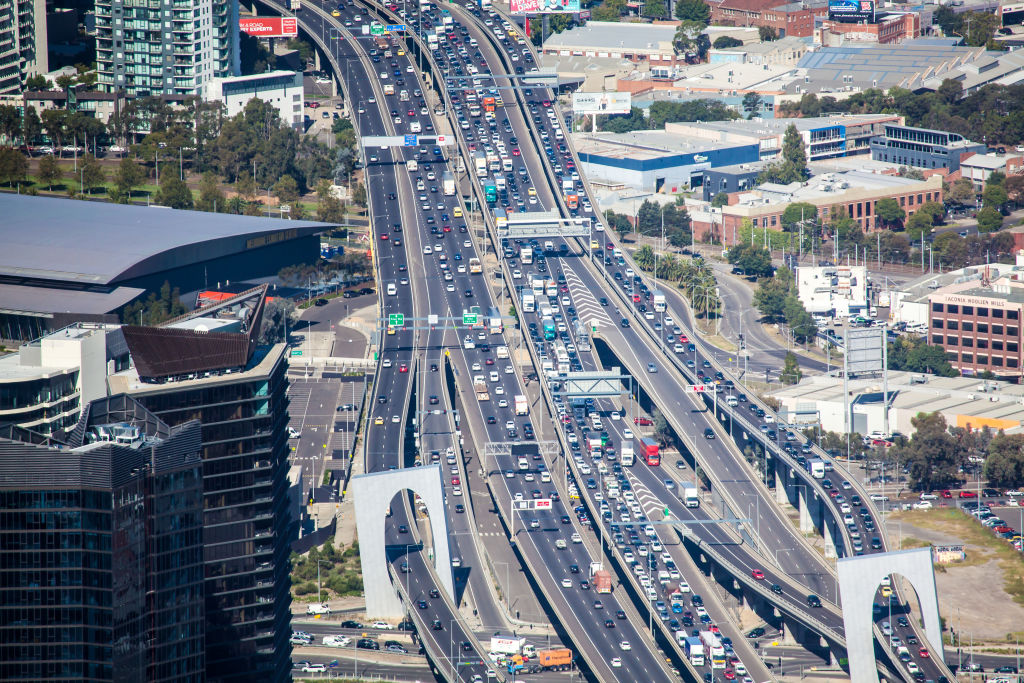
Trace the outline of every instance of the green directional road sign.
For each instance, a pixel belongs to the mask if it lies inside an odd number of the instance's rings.
[[[474,313],[464,313],[462,318],[463,324],[468,326],[477,324],[478,320],[478,314]]]
[[[370,35],[377,36],[384,35],[385,31],[385,26],[375,23],[370,25]]]
[[[396,314],[389,314],[388,319],[389,326],[394,327],[404,326],[404,314],[398,313]]]
[[[293,348],[290,355],[293,356],[299,356],[303,355],[303,354],[302,350],[294,349]]]

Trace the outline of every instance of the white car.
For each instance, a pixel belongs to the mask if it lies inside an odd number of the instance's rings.
[[[622,666],[622,662],[621,658],[617,657],[615,657],[611,659],[610,663],[611,667],[615,668],[619,668]]]
[[[351,639],[349,637],[342,635],[328,635],[323,638],[323,645],[326,647],[346,647],[351,643]]]
[[[631,644],[627,641],[624,640],[619,643],[620,650],[627,651],[631,650]]]
[[[394,630],[396,626],[383,621],[379,620],[371,623],[371,628],[377,629],[388,630]]]
[[[572,580],[568,578],[564,578],[561,582],[562,587],[565,588],[571,588],[572,586]]]
[[[515,279],[521,279],[523,275],[521,271],[517,269],[512,272],[512,277]]]
[[[623,431],[623,438],[626,439],[631,439],[635,436],[630,428],[625,428]]]
[[[305,673],[321,673],[326,672],[327,668],[325,664],[321,663],[310,663],[303,666],[302,671]]]
[[[613,421],[617,421],[621,419],[621,415],[618,411],[615,411],[611,412],[610,417]]]

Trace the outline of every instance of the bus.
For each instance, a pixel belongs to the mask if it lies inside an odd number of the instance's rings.
[[[567,372],[569,368],[569,357],[565,346],[562,341],[557,341],[553,344],[555,357],[559,365],[559,372]]]
[[[556,331],[555,324],[552,318],[546,317],[542,319],[543,336],[545,340],[552,340],[556,338]]]
[[[484,182],[485,201],[489,204],[493,204],[497,202],[497,193],[496,184],[491,181]]]

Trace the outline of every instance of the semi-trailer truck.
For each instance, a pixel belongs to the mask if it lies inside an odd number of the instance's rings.
[[[523,655],[513,655],[508,662],[508,672],[512,674],[523,672],[528,669],[532,671],[560,671],[569,670],[573,663],[573,652],[566,648],[549,650],[540,650],[536,652],[536,664],[530,664]]]
[[[703,645],[699,637],[686,637],[681,639],[685,656],[689,659],[690,663],[695,666],[703,666],[705,662]]]
[[[612,588],[611,575],[607,570],[602,569],[594,573],[593,580],[594,587],[597,593],[611,593]]]

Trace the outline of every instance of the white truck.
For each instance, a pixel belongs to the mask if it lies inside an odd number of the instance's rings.
[[[652,297],[653,307],[656,312],[664,312],[666,309],[666,302],[665,293],[656,290],[652,292]]]
[[[491,400],[487,389],[487,385],[483,375],[476,375],[473,379],[474,389],[476,394],[477,400],[481,402]]]
[[[528,401],[526,395],[516,395],[514,398],[515,415],[528,415],[529,412],[528,407]]]
[[[634,450],[632,442],[627,442],[622,444],[621,449],[621,465],[625,467],[630,467],[634,464],[635,460]]]
[[[534,312],[536,307],[536,297],[532,291],[524,289],[522,292],[522,304],[524,312]]]
[[[520,254],[521,260],[524,265],[528,265],[533,263],[533,248],[530,246],[522,246],[520,250]]]
[[[525,643],[525,639],[513,637],[492,636],[490,640],[490,648],[489,652],[498,654],[513,655],[520,654]]]
[[[680,496],[687,508],[698,508],[700,505],[700,495],[697,486],[692,483],[685,482],[679,485],[680,492]]]
[[[454,175],[449,170],[442,173],[442,183],[444,196],[453,196],[456,191],[456,187]]]

